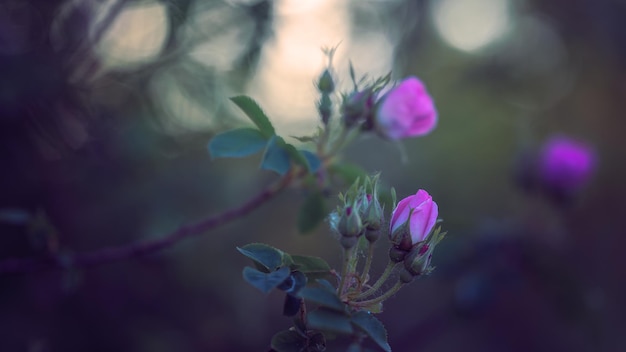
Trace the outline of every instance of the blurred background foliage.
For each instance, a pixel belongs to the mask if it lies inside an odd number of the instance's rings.
[[[0,259],[86,251],[166,234],[184,224],[238,205],[276,177],[258,169],[259,158],[210,161],[205,144],[217,132],[247,123],[227,97],[247,93],[259,101],[283,135],[309,135],[317,124],[314,81],[326,63],[320,48],[340,45],[332,65],[340,88],[349,90],[348,61],[352,60],[358,74],[382,75],[391,70],[395,79],[415,74],[425,81],[437,105],[441,122],[433,134],[396,145],[368,135],[352,145],[345,156],[371,172],[382,171],[382,180],[402,197],[424,187],[438,203],[448,236],[435,256],[436,273],[409,286],[388,302],[381,316],[389,331],[389,341],[395,351],[623,351],[626,347],[624,254],[626,154],[624,111],[626,92],[626,6],[621,0],[369,0],[365,1],[331,0],[0,0]],[[281,315],[281,295],[261,296],[240,277],[246,261],[234,248],[249,242],[264,242],[293,253],[322,256],[338,267],[341,250],[324,225],[308,236],[296,234],[296,213],[304,192],[292,189],[245,218],[152,256],[87,269],[0,277],[1,351],[267,351],[272,334],[290,325]],[[556,204],[539,194],[527,192],[515,184],[519,158],[556,132],[571,135],[594,146],[599,166],[591,184],[570,205]],[[386,246],[381,245],[375,268],[383,269]]]

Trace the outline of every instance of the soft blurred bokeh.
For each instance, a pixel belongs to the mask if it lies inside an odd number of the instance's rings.
[[[448,236],[435,253],[436,272],[406,287],[387,303],[380,319],[386,324],[393,351],[626,351],[626,274],[626,237],[626,121],[626,4],[619,0],[239,0],[0,0],[0,258],[43,256],[48,251],[74,253],[161,236],[185,224],[240,204],[277,177],[269,172],[257,170],[260,158],[210,161],[205,145],[216,132],[248,123],[227,97],[247,93],[260,102],[283,136],[310,134],[317,125],[314,80],[328,62],[320,48],[338,46],[332,65],[340,89],[350,89],[348,66],[350,59],[358,74],[383,75],[391,70],[394,79],[416,74],[425,82],[436,103],[441,120],[432,135],[395,144],[371,135],[358,139],[345,155],[371,172],[381,171],[385,186],[395,186],[400,198],[426,188],[438,203]],[[0,351],[268,351],[271,336],[292,323],[281,315],[282,295],[264,296],[242,281],[241,270],[248,262],[234,248],[250,242],[264,242],[294,253],[322,256],[338,268],[341,250],[324,225],[310,235],[297,235],[295,218],[302,191],[289,190],[249,216],[154,255],[86,269],[0,276]],[[590,144],[597,156],[597,169],[588,187],[567,204],[555,203],[518,185],[520,162],[553,134],[565,134]],[[381,242],[374,270],[383,271],[387,247]]]

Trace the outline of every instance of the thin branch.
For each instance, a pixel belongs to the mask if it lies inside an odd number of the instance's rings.
[[[154,253],[172,246],[185,238],[196,236],[236,219],[249,213],[271,199],[290,184],[295,176],[293,172],[289,172],[275,184],[269,187],[237,208],[228,210],[190,225],[185,225],[161,238],[134,242],[123,245],[110,247],[82,253],[49,256],[42,258],[11,258],[0,261],[0,274],[25,273],[55,269],[83,268],[126,259],[138,257]]]

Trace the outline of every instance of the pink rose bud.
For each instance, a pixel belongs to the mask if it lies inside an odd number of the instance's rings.
[[[393,244],[398,248],[402,250],[407,251],[417,244],[427,239],[436,222],[438,214],[438,207],[429,194],[423,190],[419,190],[416,194],[405,198],[399,202],[395,210],[393,211],[390,223],[390,238]]]
[[[437,121],[437,113],[433,101],[422,82],[417,78],[412,76],[407,78],[388,92],[382,97],[377,110],[376,117],[376,122],[377,128],[382,135],[390,139],[394,140],[425,135],[430,132],[436,127]]]
[[[548,140],[541,151],[539,162],[539,177],[545,188],[559,195],[568,196],[577,191],[588,182],[594,170],[595,162],[594,154],[589,146],[582,143],[563,136],[557,136]]]

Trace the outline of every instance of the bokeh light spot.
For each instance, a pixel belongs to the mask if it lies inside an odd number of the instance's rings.
[[[474,52],[482,49],[501,38],[509,31],[511,19],[509,0],[438,0],[433,3],[433,16],[436,29],[444,40],[451,46],[457,49],[468,52]]]

